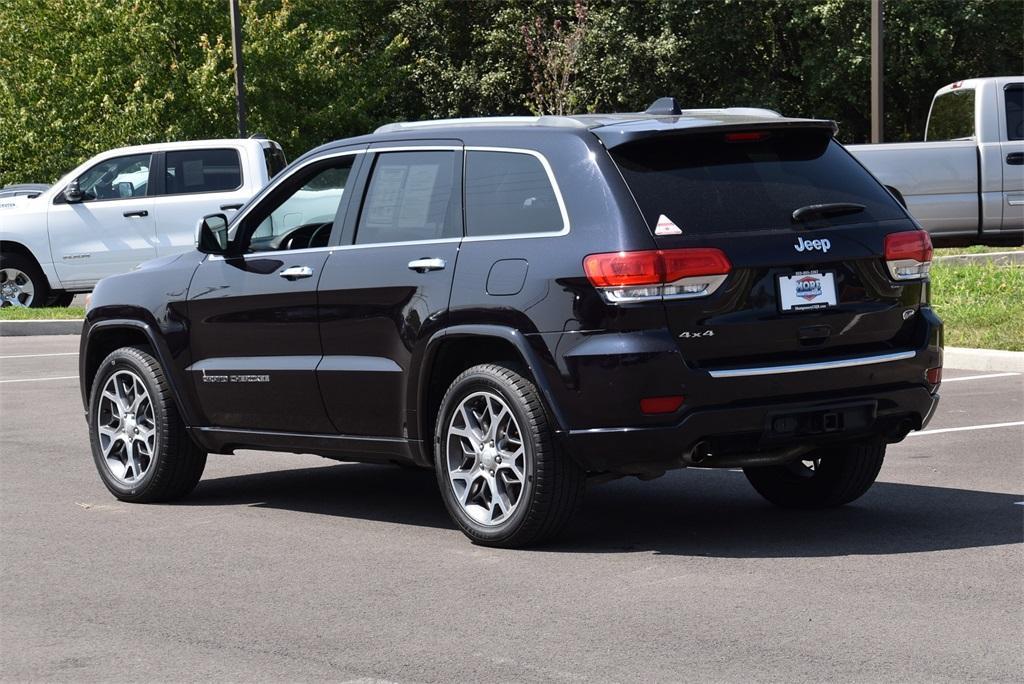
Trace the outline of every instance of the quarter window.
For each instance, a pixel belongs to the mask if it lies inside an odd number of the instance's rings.
[[[242,183],[242,174],[238,151],[234,149],[197,149],[166,152],[165,187],[165,194],[200,193],[236,190]]]
[[[84,201],[134,198],[147,196],[151,154],[139,154],[113,158],[102,161],[85,172],[78,179]]]
[[[468,151],[466,161],[465,196],[467,235],[474,236],[513,235],[561,231],[564,227],[563,218],[550,180],[540,160],[532,155],[521,153],[482,151]]]
[[[455,151],[404,152],[380,153],[376,159],[361,212],[355,242],[359,244],[387,243],[437,239],[461,236],[457,210],[452,200],[456,155]]]

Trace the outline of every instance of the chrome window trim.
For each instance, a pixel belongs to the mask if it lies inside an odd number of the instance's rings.
[[[707,371],[712,378],[730,378],[769,375],[845,368],[910,359],[916,356],[915,350],[898,352],[830,361],[816,362],[812,363],[716,370]]]
[[[530,155],[538,159],[545,171],[557,201],[563,225],[562,230],[532,233],[514,234],[505,234],[481,236],[471,236],[467,235],[462,239],[466,242],[479,242],[500,240],[542,238],[563,236],[570,233],[570,221],[563,196],[550,164],[545,156],[540,152],[532,149],[489,146],[465,146],[465,152],[492,152]]]

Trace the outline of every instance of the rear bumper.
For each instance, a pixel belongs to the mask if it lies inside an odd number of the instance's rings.
[[[692,465],[707,467],[730,467],[760,463],[792,453],[795,447],[812,447],[878,436],[890,442],[900,441],[908,431],[922,429],[934,413],[939,397],[922,386],[881,388],[846,394],[834,392],[798,400],[779,401],[766,398],[760,401],[720,408],[695,409],[677,423],[668,427],[606,428],[567,431],[562,437],[564,446],[589,471],[627,474],[655,474],[668,469]]]

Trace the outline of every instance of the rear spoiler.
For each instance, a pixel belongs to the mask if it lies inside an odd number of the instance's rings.
[[[592,128],[591,132],[598,137],[607,149],[653,137],[689,135],[714,132],[746,131],[803,128],[808,129],[827,129],[833,137],[838,132],[838,125],[833,120],[784,118],[774,119],[758,119],[746,118],[742,121],[728,120],[713,122],[704,120],[696,121],[692,118],[683,116],[627,121]]]

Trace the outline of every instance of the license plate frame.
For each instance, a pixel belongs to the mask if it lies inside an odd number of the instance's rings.
[[[780,312],[787,313],[830,309],[838,305],[838,300],[834,271],[815,270],[813,271],[799,271],[791,275],[780,275],[776,277],[777,295],[777,304]]]

